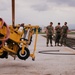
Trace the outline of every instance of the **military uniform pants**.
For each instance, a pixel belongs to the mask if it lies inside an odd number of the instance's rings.
[[[61,35],[60,34],[56,34],[55,41],[55,46],[57,42],[59,45],[59,41],[61,37]]]
[[[61,36],[61,46],[62,44],[66,45],[66,43],[67,35],[65,34]]]
[[[51,45],[52,45],[52,35],[47,35],[47,43],[45,44],[49,44],[49,40]]]

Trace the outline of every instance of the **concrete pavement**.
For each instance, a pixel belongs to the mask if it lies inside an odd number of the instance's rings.
[[[69,39],[70,38],[74,38],[75,40],[75,34],[68,34]]]
[[[74,50],[67,47],[61,46],[63,47],[54,46],[54,41],[53,43],[53,47],[46,47],[46,38],[42,37],[39,33],[38,37],[36,54],[35,62],[34,60],[33,62],[30,56],[26,61],[24,61],[17,58],[15,61],[10,55],[8,59],[0,59],[0,75],[75,75],[75,52]],[[45,51],[48,50],[52,52],[46,52],[49,53],[58,53],[56,54],[47,54],[37,53],[40,51]],[[32,52],[34,44],[34,40],[35,34],[33,37],[33,41],[29,48],[30,52]],[[63,53],[62,55],[60,54]],[[69,55],[72,54],[74,55]]]

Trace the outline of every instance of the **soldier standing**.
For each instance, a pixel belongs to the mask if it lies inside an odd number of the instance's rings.
[[[58,24],[55,28],[56,33],[55,34],[55,47],[57,42],[58,47],[59,45],[59,41],[61,37],[61,27],[59,22]]]
[[[50,25],[46,27],[47,40],[47,44],[46,42],[48,48],[49,41],[50,41],[50,45],[53,46],[52,43],[52,38],[54,31],[54,29],[52,25],[53,25],[53,22],[50,22]]]
[[[68,28],[67,23],[66,21],[62,27],[61,34],[61,47],[63,43],[65,45],[66,45],[66,41],[68,32]]]

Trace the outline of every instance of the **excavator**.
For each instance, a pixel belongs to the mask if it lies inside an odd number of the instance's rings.
[[[37,41],[38,34],[38,30],[39,26],[38,25],[34,25],[36,26],[30,24],[26,25],[24,23],[15,25],[15,0],[13,0],[11,1],[12,5],[12,25],[7,25],[5,21],[1,18],[0,19],[0,58],[3,58],[1,59],[6,58],[6,60],[9,56],[9,55],[13,57],[15,60],[16,58],[17,57],[22,60],[25,60],[29,58],[27,57],[31,57],[33,61],[34,60],[35,60],[36,45]],[[28,48],[30,45],[32,41],[32,37],[34,33],[35,35],[34,48],[32,52],[31,54],[30,51]],[[34,29],[36,29],[36,32],[34,32]],[[21,27],[21,31],[20,29]]]

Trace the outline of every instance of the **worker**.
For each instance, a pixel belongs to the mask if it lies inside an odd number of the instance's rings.
[[[64,22],[64,24],[61,29],[62,29],[61,32],[61,47],[62,45],[63,43],[65,47],[66,46],[66,42],[68,31],[68,29],[67,22]]]
[[[50,45],[53,46],[52,43],[52,37],[54,33],[54,27],[52,26],[53,24],[53,22],[50,22],[50,26],[49,24],[46,28],[47,40],[46,44],[48,48],[48,46],[50,40]]]
[[[55,45],[56,47],[56,43],[59,47],[59,43],[61,36],[61,27],[59,22],[58,24],[55,28]]]

